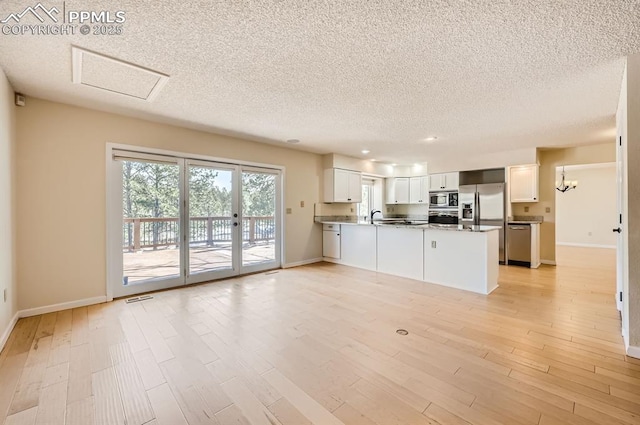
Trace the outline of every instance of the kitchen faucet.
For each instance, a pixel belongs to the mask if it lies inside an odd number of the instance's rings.
[[[383,214],[382,213],[380,210],[371,210],[370,216],[370,220],[373,225],[374,214],[375,215],[377,213]]]

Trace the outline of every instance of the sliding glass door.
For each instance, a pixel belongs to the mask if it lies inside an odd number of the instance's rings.
[[[183,166],[180,160],[149,155],[142,155],[133,158],[123,157],[115,165],[117,175],[116,180],[120,181],[121,229],[122,234],[120,266],[121,271],[117,284],[117,297],[175,286],[184,283],[184,270],[182,266],[182,224],[180,214],[182,191],[181,177]]]
[[[276,170],[166,156],[114,151],[111,174],[110,202],[118,204],[111,208],[110,224],[121,229],[121,234],[109,233],[109,244],[118,254],[110,262],[110,278],[113,296],[119,297],[280,267],[280,219],[280,171]]]

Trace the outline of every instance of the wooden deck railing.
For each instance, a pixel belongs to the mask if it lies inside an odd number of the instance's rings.
[[[166,218],[124,218],[123,223],[123,250],[136,251],[145,248],[155,249],[179,244],[179,220],[176,216]],[[191,217],[189,229],[189,243],[212,246],[216,243],[231,242],[232,230],[232,217]],[[273,216],[253,216],[243,218],[242,225],[242,240],[251,244],[260,241],[266,241],[275,239],[275,221]]]

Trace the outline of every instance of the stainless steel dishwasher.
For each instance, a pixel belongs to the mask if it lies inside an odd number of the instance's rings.
[[[529,267],[531,267],[531,226],[528,224],[509,224],[507,232],[508,250],[508,264]]]

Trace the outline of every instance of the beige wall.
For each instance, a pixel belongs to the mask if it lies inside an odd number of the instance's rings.
[[[540,164],[539,185],[539,203],[512,203],[512,215],[535,215],[544,216],[544,221],[541,225],[541,260],[549,262],[555,262],[555,254],[556,228],[555,217],[556,213],[555,196],[556,167],[563,165],[591,164],[615,161],[615,143],[613,139],[610,143],[570,148],[546,149],[538,151],[538,160]],[[525,207],[529,207],[529,212],[525,211]],[[548,207],[550,212],[545,212]]]
[[[313,223],[313,204],[319,201],[323,158],[319,155],[146,121],[37,99],[29,97],[26,108],[20,108],[17,114],[18,136],[18,239],[19,309],[25,309],[105,295],[106,265],[105,241],[106,189],[105,155],[107,142],[124,144],[285,166],[285,208],[292,208],[292,214],[285,214],[285,244],[284,263],[294,263],[321,257],[321,228]],[[305,208],[300,207],[300,201],[305,201]]]
[[[536,162],[536,148],[527,148],[514,150],[497,152],[481,153],[477,152],[471,155],[464,152],[451,153],[445,156],[439,157],[431,157],[428,164],[429,174],[445,172],[449,172],[496,168],[501,168],[512,165],[531,164]]]
[[[589,246],[603,246],[615,248],[616,244],[616,234],[611,231],[617,226],[618,219],[617,204],[616,173],[615,162],[590,166],[566,167],[566,179],[571,180],[578,180],[578,188],[562,193],[556,190],[556,244],[582,245]],[[561,182],[561,169],[557,169],[556,180]]]
[[[17,310],[17,286],[15,230],[16,219],[15,208],[15,187],[16,183],[15,156],[15,149],[16,145],[14,93],[2,70],[0,68],[0,236],[0,349],[2,342],[2,338]],[[7,292],[7,302],[3,301],[3,292],[6,288]]]
[[[635,346],[636,350],[640,350],[640,213],[640,159],[640,53],[627,57],[626,86],[622,88],[626,92],[624,108],[624,125],[623,136],[626,147],[626,158],[627,200],[626,227],[624,219],[622,228],[627,237],[628,273],[628,297],[624,297],[625,305],[625,319],[628,323],[629,336],[628,341],[630,345]]]

